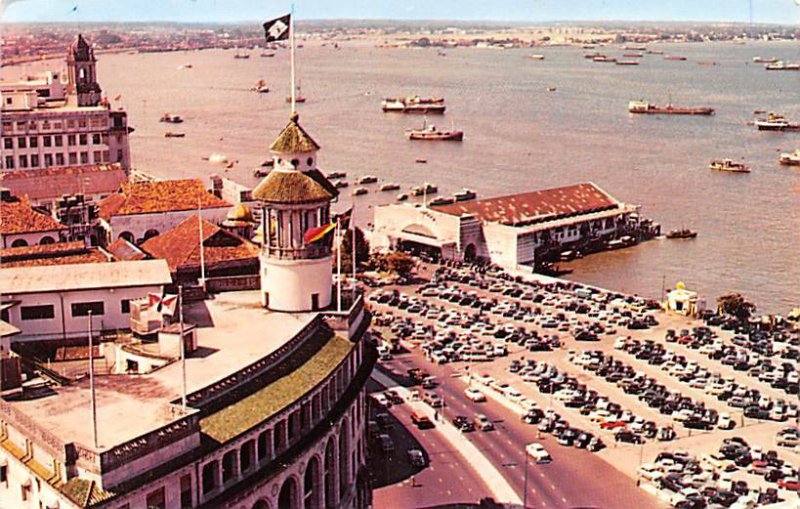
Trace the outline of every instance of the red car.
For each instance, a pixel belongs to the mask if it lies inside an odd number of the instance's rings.
[[[796,478],[783,478],[778,481],[778,486],[784,489],[794,491],[800,491],[800,481]]]
[[[607,421],[602,423],[601,423],[600,427],[603,429],[613,429],[622,428],[626,427],[628,423],[624,421]]]

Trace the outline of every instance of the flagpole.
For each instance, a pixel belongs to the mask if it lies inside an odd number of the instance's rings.
[[[291,113],[294,114],[296,110],[296,98],[295,75],[295,40],[294,19],[295,15],[294,8],[294,2],[291,7],[290,26],[290,46],[291,88]]]
[[[99,447],[98,442],[97,417],[95,388],[94,381],[94,364],[93,345],[92,322],[92,313],[90,309],[88,312],[88,329],[89,351],[89,370],[90,392],[92,420],[93,440],[95,450]]]
[[[337,215],[336,235],[337,241],[337,308],[338,312],[342,312],[341,297],[341,290],[342,292],[341,283],[341,246],[342,248],[341,240],[340,221]]]
[[[352,245],[352,271],[353,277],[351,293],[351,298],[355,301],[356,285],[356,244],[355,221],[355,202],[353,198],[350,216],[350,226],[352,233],[351,243]]]
[[[200,265],[201,275],[200,282],[201,286],[205,287],[205,281],[206,277],[205,270],[204,255],[203,228],[202,224],[201,205],[200,198],[198,198],[198,220],[199,230],[200,252]]]
[[[182,408],[184,412],[186,412],[187,400],[187,389],[186,366],[185,341],[184,338],[184,321],[183,308],[182,285],[179,285],[178,303],[179,309],[180,345],[182,377]]]

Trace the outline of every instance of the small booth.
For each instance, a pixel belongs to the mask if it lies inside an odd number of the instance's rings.
[[[700,302],[697,293],[686,289],[684,283],[678,282],[675,289],[671,290],[667,295],[667,301],[666,306],[667,310],[679,314],[686,316],[696,316],[701,310]]]

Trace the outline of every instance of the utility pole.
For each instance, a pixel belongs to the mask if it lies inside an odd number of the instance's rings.
[[[527,509],[528,485],[528,467],[529,457],[527,452],[524,448],[523,450],[525,458],[524,467],[524,482],[523,505],[523,509]]]
[[[97,417],[96,400],[94,377],[93,333],[92,330],[92,311],[88,310],[88,329],[89,351],[89,369],[90,391],[92,422],[93,440],[95,450],[99,447],[98,442]]]

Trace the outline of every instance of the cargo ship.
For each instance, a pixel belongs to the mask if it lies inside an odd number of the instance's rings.
[[[756,119],[753,123],[757,128],[758,130],[765,131],[800,131],[800,124],[796,123],[790,122],[782,115],[771,113],[766,118]]]
[[[664,106],[657,106],[644,101],[630,101],[628,107],[629,113],[644,114],[664,114],[687,115],[713,115],[715,110],[710,107],[695,107],[691,108],[685,107],[676,107],[671,104]]]
[[[743,163],[735,162],[730,159],[725,159],[721,160],[713,160],[709,165],[709,169],[717,171],[722,171],[738,173],[750,173],[751,169]]]
[[[777,61],[776,63],[770,63],[765,65],[765,69],[769,71],[800,71],[800,64],[794,63],[796,64],[787,64],[782,61]]]
[[[449,131],[438,131],[434,124],[428,125],[426,120],[421,129],[410,129],[406,130],[407,137],[411,140],[442,141],[463,141],[463,131],[454,129]]]
[[[781,153],[779,157],[779,162],[781,165],[792,166],[800,166],[800,148],[791,153]]]
[[[382,102],[382,111],[387,112],[413,113],[424,114],[443,114],[446,109],[443,98],[421,98],[417,96],[413,96],[405,98],[385,98]]]

